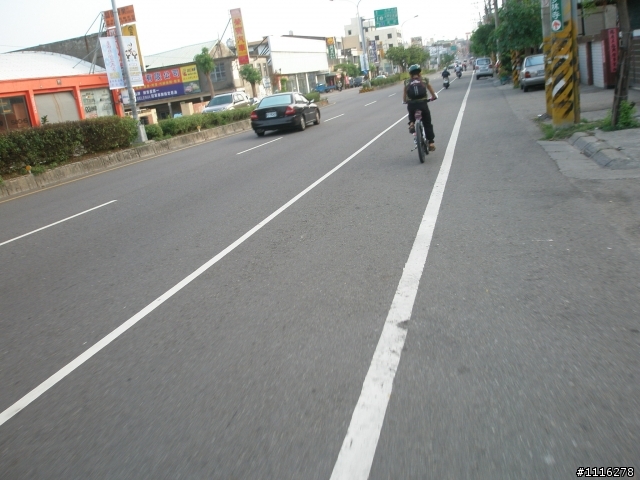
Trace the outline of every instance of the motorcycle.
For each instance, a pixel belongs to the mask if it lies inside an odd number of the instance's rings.
[[[445,89],[448,89],[450,84],[449,78],[447,77],[445,77],[443,81],[443,85]]]
[[[463,72],[460,71],[456,72],[456,75],[458,79],[460,79],[462,75],[462,73]]]

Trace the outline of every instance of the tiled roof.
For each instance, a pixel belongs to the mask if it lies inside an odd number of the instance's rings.
[[[0,54],[0,80],[12,80],[49,77],[81,75],[90,73],[91,63],[66,55],[54,53],[38,51],[23,51],[19,52],[7,53]],[[96,65],[94,69],[95,74],[105,72],[103,68]]]

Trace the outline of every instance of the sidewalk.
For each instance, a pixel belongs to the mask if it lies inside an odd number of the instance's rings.
[[[602,179],[640,178],[640,128],[608,132],[596,130],[592,133],[576,133],[569,140],[549,141],[539,140],[538,142],[557,163],[562,173],[569,177],[595,180]],[[516,115],[528,124],[526,128],[534,138],[541,138],[542,134],[535,120],[546,111],[544,89],[538,89],[525,93],[509,84],[502,86],[494,79],[494,85],[501,90]],[[604,119],[612,107],[614,90],[580,85],[581,118],[590,121]],[[636,103],[640,111],[640,90],[629,90],[629,101]]]

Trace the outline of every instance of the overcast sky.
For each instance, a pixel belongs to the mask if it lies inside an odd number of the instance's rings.
[[[227,25],[230,8],[241,8],[248,41],[258,40],[267,35],[283,35],[293,31],[295,35],[330,36],[344,36],[344,26],[356,15],[356,0],[191,0],[187,2],[159,0],[117,0],[117,6],[134,5],[142,53],[148,55],[219,38]],[[100,12],[111,8],[111,0],[0,0],[0,11],[3,19],[0,31],[0,53],[80,36],[98,31],[100,22],[97,18]],[[476,0],[359,0],[360,16],[373,19],[373,10],[398,7],[399,23],[405,22],[403,28],[403,38],[422,36],[425,41],[432,37],[437,40],[467,37],[477,22],[480,3]],[[232,33],[230,26],[223,39],[230,37]]]

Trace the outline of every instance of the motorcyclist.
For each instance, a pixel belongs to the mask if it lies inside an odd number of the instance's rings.
[[[421,110],[422,114],[422,121],[429,146],[430,152],[435,150],[433,126],[431,122],[431,115],[428,106],[428,97],[427,93],[431,93],[431,100],[435,100],[437,96],[428,79],[421,76],[421,67],[417,63],[409,67],[410,78],[404,82],[403,95],[403,102],[407,104],[409,123],[409,131],[411,134],[415,133],[415,110]]]
[[[447,67],[445,67],[442,72],[441,75],[443,78],[443,80],[448,80],[448,78],[450,75],[450,73]]]
[[[456,62],[455,71],[456,75],[459,77],[461,77],[462,73],[463,70],[461,65],[457,63]]]

